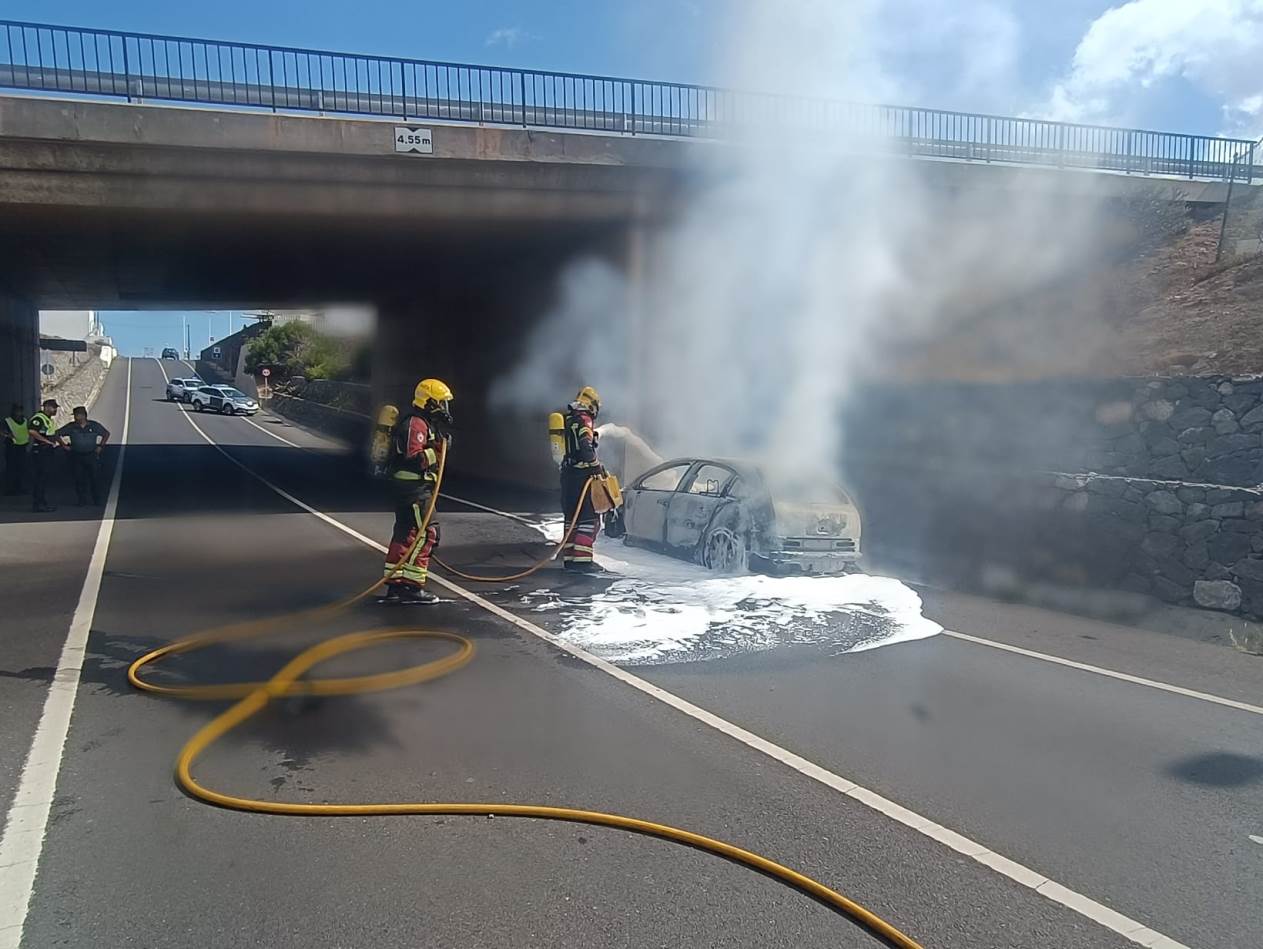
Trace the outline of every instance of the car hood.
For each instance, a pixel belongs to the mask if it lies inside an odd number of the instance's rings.
[[[773,503],[774,517],[774,532],[782,537],[836,537],[859,538],[861,525],[858,512],[853,506],[839,503],[797,503],[778,501]]]

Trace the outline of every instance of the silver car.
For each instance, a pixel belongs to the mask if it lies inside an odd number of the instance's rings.
[[[195,377],[189,378],[173,378],[168,381],[166,387],[166,397],[168,401],[189,402],[192,389],[193,390],[206,384],[200,379]]]
[[[667,461],[638,476],[624,492],[625,543],[654,549],[701,564],[720,573],[752,569],[773,573],[840,574],[855,566],[860,557],[861,515],[846,491],[826,480],[766,473],[753,466],[730,460],[692,458]]]

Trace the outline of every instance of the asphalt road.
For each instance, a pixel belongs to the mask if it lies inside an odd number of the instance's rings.
[[[220,812],[182,796],[170,780],[175,752],[214,709],[137,695],[124,681],[127,662],[155,644],[208,626],[326,603],[375,580],[381,555],[278,495],[205,442],[178,406],[163,402],[160,364],[133,360],[130,429],[117,515],[22,946],[869,946],[877,943],[821,906],[761,876],[691,850],[615,831],[531,821],[446,818],[297,819]],[[942,635],[841,657],[788,648],[734,659],[636,668],[649,681],[1188,946],[1263,946],[1262,876],[1263,764],[1263,716]],[[477,659],[455,675],[411,689],[272,711],[209,753],[197,773],[211,787],[262,797],[307,801],[483,800],[545,803],[613,810],[719,836],[820,878],[932,947],[1105,947],[1137,945],[1078,913],[703,724],[464,600],[454,599],[410,618],[475,639]],[[38,524],[7,506],[0,541],[4,566],[0,805],[7,811],[84,576],[97,525],[66,508]],[[1256,704],[1263,698],[1263,663],[1216,644],[946,594],[927,594],[927,612],[952,630]],[[235,459],[338,522],[385,541],[390,517],[352,464],[319,438],[264,415],[254,420],[197,416],[197,425]],[[174,663],[173,675],[210,679],[267,675],[305,644],[335,633],[402,622],[368,605],[321,628],[219,647]],[[444,505],[444,551],[454,563],[528,563],[542,549],[535,531],[500,517]],[[127,363],[117,363],[94,413],[121,432]],[[381,668],[434,655],[437,647],[411,646],[340,661],[343,669]],[[523,511],[539,500],[454,482],[452,492]],[[560,630],[563,615],[527,612],[517,596],[484,591],[498,603]],[[575,584],[551,568],[537,576],[539,585]]]

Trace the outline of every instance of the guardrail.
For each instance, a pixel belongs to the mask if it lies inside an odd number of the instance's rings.
[[[577,130],[629,135],[717,138],[775,134],[847,136],[867,146],[918,157],[1021,164],[1207,179],[1252,181],[1255,143],[1245,140],[897,106],[851,103],[819,98],[738,91],[708,86],[344,53],[0,20],[0,87],[75,95],[175,101],[249,109],[288,110]]]

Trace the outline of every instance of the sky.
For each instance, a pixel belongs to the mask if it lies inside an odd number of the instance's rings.
[[[1263,0],[931,0],[792,0],[800,17],[854,26],[873,80],[860,84],[865,96],[899,104],[1256,138],[1263,129]],[[724,85],[726,49],[749,46],[751,38],[732,36],[772,7],[778,17],[786,7],[763,0],[470,0],[464,3],[391,0],[361,0],[349,7],[339,0],[222,0],[214,4],[175,4],[165,0],[6,0],[0,10],[11,19],[365,53]],[[797,75],[813,75],[813,94],[843,96],[854,87],[844,76],[821,85],[819,64],[800,74],[794,61],[771,52],[758,84],[769,91],[805,91],[794,83]],[[154,330],[127,339],[178,337],[178,317],[134,316],[105,320],[107,328],[153,321]]]
[[[123,355],[144,356],[146,347],[153,349],[152,355],[159,355],[162,349],[169,346],[183,351],[182,339],[184,320],[188,322],[190,347],[195,355],[212,342],[210,338],[220,339],[229,334],[230,329],[240,329],[246,323],[240,311],[102,311],[99,315],[106,332]]]
[[[1202,133],[1230,132],[1255,137],[1263,132],[1263,0],[1058,0],[798,0],[799,8],[848,6],[867,37],[876,39],[872,55],[899,104],[1031,115]],[[722,82],[726,29],[751,20],[739,11],[767,0],[470,0],[464,3],[391,0],[361,0],[352,6],[333,0],[222,0],[214,4],[174,4],[166,0],[133,0],[104,4],[96,0],[5,0],[3,16],[14,19],[326,49],[691,82]]]

